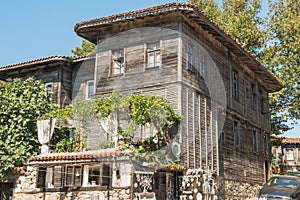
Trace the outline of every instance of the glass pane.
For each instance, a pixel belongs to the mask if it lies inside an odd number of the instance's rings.
[[[156,43],[156,50],[160,49],[160,43],[158,43],[160,42]]]
[[[156,52],[156,66],[160,66],[160,52]]]
[[[147,47],[148,51],[152,51],[155,50],[155,44],[148,44]]]
[[[87,83],[88,85],[87,91],[88,89],[87,94],[87,98],[90,99],[91,99],[92,94],[93,96],[94,88],[94,82],[92,81],[90,81]]]
[[[154,65],[154,53],[149,53],[148,56],[148,67],[153,67]]]

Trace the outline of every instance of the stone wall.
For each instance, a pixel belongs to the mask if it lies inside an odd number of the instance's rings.
[[[56,190],[43,192],[41,189],[36,187],[37,183],[37,168],[33,167],[27,167],[26,171],[23,172],[16,181],[14,191],[14,199],[17,200],[106,200],[110,199],[111,200],[127,200],[131,199],[131,192],[129,188],[116,188],[109,191],[99,191],[99,189],[94,189],[90,188],[86,189],[78,188],[68,188],[61,191]]]
[[[236,180],[221,180],[220,177],[217,183],[217,187],[218,199],[227,200],[246,200],[257,199],[260,188],[261,190],[262,185],[260,184],[250,184],[245,182],[241,182]]]

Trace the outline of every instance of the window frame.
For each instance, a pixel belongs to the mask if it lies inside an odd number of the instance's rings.
[[[239,100],[239,74],[237,70],[232,70],[232,95],[234,99]]]
[[[161,50],[161,42],[159,41],[155,42],[149,43],[146,44],[146,68],[150,68],[161,67],[162,63]],[[153,54],[154,58],[153,61],[153,65],[150,65],[150,60],[151,60],[149,56],[151,55],[149,54]],[[150,49],[149,45],[154,45],[154,48],[152,49]],[[159,47],[157,50],[157,45],[159,45]],[[157,56],[157,54],[158,52],[159,53],[158,55],[160,56]],[[157,58],[158,57],[160,58]],[[157,62],[158,61],[160,62]]]
[[[194,59],[193,55],[194,51],[194,48],[192,44],[186,44],[186,68],[189,70],[194,71]]]
[[[85,100],[91,100],[93,95],[94,95],[95,85],[94,80],[88,80],[86,81],[85,96]],[[94,84],[92,86],[92,91],[93,92],[89,93],[89,90],[90,92],[89,87],[90,89],[89,85],[90,83]]]
[[[251,86],[251,106],[253,110],[254,108],[254,111],[257,107],[257,94],[256,87],[257,89],[256,84],[252,83],[251,84],[250,88]]]
[[[111,72],[112,76],[121,75],[125,73],[125,50],[123,49],[118,49],[110,51],[112,52],[111,57],[112,60],[111,65]],[[119,70],[120,71],[116,72],[115,68],[116,69],[115,65],[117,65],[120,64]],[[117,58],[116,55],[119,55]]]
[[[64,186],[69,187],[81,187],[82,185],[82,166],[80,165],[76,165],[72,164],[74,165],[67,165],[66,164],[65,169]],[[68,173],[68,168],[72,169],[71,170],[71,174]],[[69,183],[68,181],[70,180],[69,177],[70,175],[71,177],[71,182]],[[78,183],[75,181],[79,179],[79,183]]]
[[[295,159],[294,152],[293,148],[287,148],[286,151],[286,161],[294,161]],[[292,160],[291,158],[292,155]]]
[[[108,164],[104,163],[101,163],[97,164],[88,164],[84,165],[83,170],[84,168],[83,178],[82,187],[105,187],[109,188],[111,185],[111,178],[112,180],[111,173],[111,166]],[[95,180],[91,180],[91,169],[98,169],[99,177]],[[108,171],[107,174],[104,174],[105,167],[107,167]],[[95,184],[93,184],[93,181],[95,181]],[[92,170],[95,171],[97,170]]]
[[[258,139],[257,130],[253,129],[255,130],[252,130],[252,149],[254,153],[258,153]]]
[[[240,132],[239,128],[240,130],[239,122],[235,120],[233,122],[233,128],[234,144],[236,146],[240,146]]]

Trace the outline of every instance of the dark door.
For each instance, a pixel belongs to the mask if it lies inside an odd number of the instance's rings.
[[[269,163],[266,159],[265,161],[265,182],[267,182],[269,178]]]
[[[0,199],[3,200],[12,200],[12,198],[13,184],[11,183],[0,183]]]

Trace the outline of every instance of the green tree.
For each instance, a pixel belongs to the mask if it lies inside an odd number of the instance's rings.
[[[35,154],[39,145],[38,141],[37,132],[36,119],[37,119],[45,115],[50,111],[55,108],[51,102],[45,86],[39,81],[30,78],[24,81],[20,79],[7,80],[5,83],[0,86],[0,160],[0,178],[10,173],[14,167],[21,166],[26,159],[27,158]]]
[[[96,45],[88,41],[84,40],[83,39],[81,46],[82,47],[75,47],[75,49],[70,51],[74,54],[74,57],[85,56],[89,54],[94,51],[94,50],[96,46]]]
[[[299,0],[293,1],[283,0],[269,1],[269,11],[268,16],[260,17],[261,7],[261,0],[223,0],[221,9],[216,9],[213,0],[190,0],[189,2],[198,6],[201,10],[230,35],[248,51],[251,53],[275,75],[284,87],[281,91],[270,94],[270,105],[272,132],[276,134],[281,134],[292,128],[289,124],[291,120],[295,122],[300,119],[299,106],[300,106],[299,87],[299,75],[300,71],[299,66],[300,59],[299,55],[300,41],[300,5]],[[213,8],[206,8],[210,5],[214,5]]]
[[[261,56],[261,62],[265,64],[275,75],[284,87],[281,91],[270,95],[270,100],[272,127],[274,133],[278,135],[291,128],[287,122],[292,122],[296,123],[300,118],[300,80],[299,82],[300,67],[300,0],[290,1],[284,0],[269,1],[270,10],[268,14],[268,24],[266,28],[267,34],[267,43],[265,43]]]
[[[259,16],[261,9],[261,0],[222,0],[222,8],[219,8],[217,3],[213,0],[190,0],[189,2],[194,4],[198,6],[202,12],[203,12],[233,38],[247,50],[255,54],[261,49],[263,42],[264,44],[265,33],[263,29],[261,29],[263,25],[263,20]]]
[[[217,22],[221,15],[221,11],[217,3],[213,0],[189,0],[188,2],[192,4],[197,5],[203,13],[209,17],[212,21]]]

